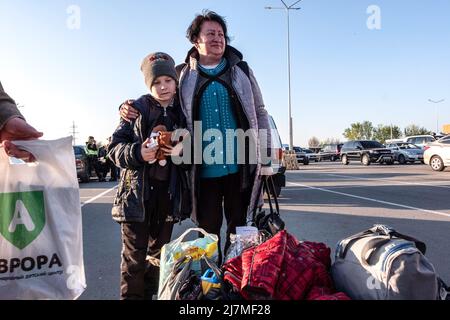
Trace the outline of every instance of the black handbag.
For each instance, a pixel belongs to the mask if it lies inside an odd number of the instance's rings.
[[[274,190],[275,190],[273,180],[271,176],[261,176],[261,184],[259,194],[263,191],[267,194],[270,212],[268,213],[260,207],[258,208],[259,197],[257,197],[254,207],[253,216],[253,221],[258,230],[263,231],[271,236],[273,236],[280,231],[285,229],[285,223],[281,218],[277,196],[274,191],[272,195],[275,203],[275,211],[273,207],[270,189]],[[271,189],[269,185],[272,187]]]

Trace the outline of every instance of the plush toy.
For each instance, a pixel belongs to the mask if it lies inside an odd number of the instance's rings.
[[[151,140],[150,144],[147,145],[148,148],[152,148],[156,146],[160,147],[156,154],[156,159],[148,163],[154,164],[157,160],[160,166],[165,166],[167,163],[166,157],[163,151],[161,147],[168,146],[173,146],[172,137],[172,132],[168,132],[166,127],[163,125],[158,125],[153,128],[150,138]]]

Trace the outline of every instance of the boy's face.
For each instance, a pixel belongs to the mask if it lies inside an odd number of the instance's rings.
[[[161,76],[157,78],[156,79],[150,89],[152,95],[158,102],[162,103],[166,103],[171,101],[174,96],[176,92],[176,81],[172,78],[168,76]]]

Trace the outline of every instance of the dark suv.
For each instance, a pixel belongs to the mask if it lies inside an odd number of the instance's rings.
[[[329,145],[324,145],[318,154],[318,160],[321,161],[329,160],[334,162],[335,161],[340,159],[340,154],[343,144],[327,144]]]
[[[394,158],[392,151],[380,143],[376,141],[358,140],[356,141],[349,141],[345,143],[342,147],[341,152],[341,160],[343,164],[348,165],[350,161],[360,161],[364,165],[368,166],[372,163],[380,163],[393,164]]]

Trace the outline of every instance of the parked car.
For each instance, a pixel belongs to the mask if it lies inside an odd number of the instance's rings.
[[[380,163],[393,164],[394,160],[392,152],[390,149],[385,148],[385,146],[380,143],[376,141],[364,140],[358,140],[356,141],[349,141],[345,143],[342,147],[341,152],[341,160],[343,164],[348,165],[350,161],[360,161],[364,165],[368,166],[372,163]]]
[[[406,142],[417,145],[423,149],[427,144],[433,142],[437,140],[435,136],[431,135],[418,135],[414,136],[411,136],[405,137],[404,142]]]
[[[309,158],[306,153],[301,147],[295,146],[293,148],[296,154],[297,162],[305,165],[309,165]]]
[[[297,157],[297,162],[299,163],[303,163],[304,165],[308,165],[309,163],[309,158],[303,148],[297,147],[293,147],[294,149],[295,154]],[[283,150],[288,151],[289,151],[289,145],[287,144],[283,144]]]
[[[89,171],[87,156],[85,151],[84,146],[73,146],[73,151],[74,149],[76,168],[77,172],[77,176],[81,181],[82,182],[86,183],[90,181],[91,174]]]
[[[306,154],[307,158],[308,156],[308,161],[311,162],[311,161],[318,162],[318,154],[313,151],[313,150],[305,148],[302,148],[302,149]]]
[[[272,177],[273,178],[275,190],[271,190],[271,193],[280,196],[282,188],[286,186],[286,179],[285,174],[286,168],[283,164],[283,145],[275,123],[272,117],[269,115],[269,124],[271,129],[272,141],[273,148],[272,151],[272,167],[274,174]]]
[[[323,146],[318,155],[318,160],[321,161],[329,160],[334,162],[335,161],[340,159],[340,154],[343,144],[329,144]]]
[[[425,147],[424,158],[424,163],[428,165],[435,171],[442,171],[448,166],[450,166],[450,135],[449,135],[442,138],[437,141],[431,143]]]
[[[396,143],[391,143],[386,145],[386,147],[392,150],[394,157],[394,161],[401,163],[399,164],[404,164],[408,162],[413,163],[417,161],[423,162],[423,156],[424,150],[418,146],[410,143],[404,142],[398,142]]]
[[[401,138],[399,139],[387,139],[385,142],[386,146],[388,144],[398,143],[401,142],[405,142],[405,139]]]

